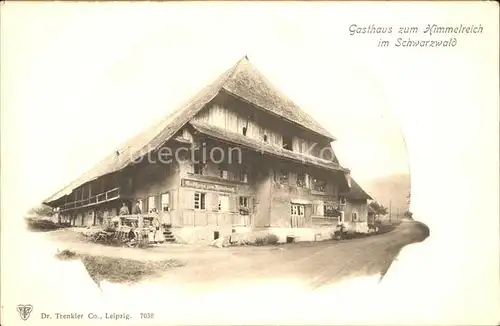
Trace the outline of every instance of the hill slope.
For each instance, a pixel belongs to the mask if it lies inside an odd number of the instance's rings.
[[[392,206],[392,215],[395,217],[399,210],[400,217],[408,208],[408,201],[407,197],[411,189],[410,178],[410,174],[394,174],[386,177],[375,178],[370,180],[363,181],[362,185],[363,189],[369,193],[373,198],[375,200],[387,207]]]

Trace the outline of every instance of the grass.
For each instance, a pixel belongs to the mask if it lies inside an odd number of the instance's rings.
[[[76,259],[80,259],[83,263],[88,272],[94,281],[98,284],[104,280],[114,283],[134,283],[148,278],[152,278],[161,275],[161,273],[171,268],[180,267],[185,266],[182,262],[172,259],[157,261],[143,261],[120,258],[114,258],[102,256],[95,256],[83,254],[78,254],[69,250],[64,250],[56,255],[60,260]]]
[[[382,234],[387,233],[394,230],[395,228],[395,226],[393,225],[381,225],[380,224],[378,233],[375,234]]]
[[[57,229],[61,227],[52,221],[46,219],[26,218],[25,220],[27,224],[27,226],[30,231],[39,232],[43,232],[52,231]]]

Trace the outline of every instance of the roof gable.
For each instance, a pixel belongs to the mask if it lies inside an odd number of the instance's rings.
[[[75,189],[86,183],[96,179],[104,175],[118,171],[126,167],[139,158],[158,148],[176,133],[222,90],[230,93],[257,106],[262,109],[306,128],[333,141],[333,136],[324,129],[290,100],[276,90],[250,63],[246,56],[222,74],[211,84],[204,88],[180,107],[167,116],[128,141],[77,179],[50,197],[42,202],[48,204],[69,194]]]
[[[360,185],[353,179],[351,177],[351,187],[349,191],[343,195],[349,200],[349,199],[354,200],[372,200],[372,197],[362,189]]]

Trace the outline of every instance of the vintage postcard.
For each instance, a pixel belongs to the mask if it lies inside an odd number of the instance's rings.
[[[498,135],[499,75],[499,7],[497,2],[94,2],[3,2],[1,9],[1,325],[335,325],[497,325],[500,320],[499,281]]]

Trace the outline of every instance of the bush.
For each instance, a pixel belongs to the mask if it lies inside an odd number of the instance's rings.
[[[48,231],[55,230],[59,228],[53,221],[44,219],[28,218],[26,219],[27,225],[29,230],[34,231]]]
[[[262,237],[257,237],[255,241],[255,245],[259,246],[264,245],[265,245],[266,240],[265,236],[260,236]]]
[[[278,243],[279,239],[277,235],[273,234],[269,234],[267,237],[267,244],[274,245],[276,245]]]
[[[347,234],[347,229],[344,224],[338,224],[335,231],[333,233],[333,238],[336,239],[344,239]]]
[[[259,246],[266,245],[275,245],[278,243],[279,239],[275,234],[269,234],[261,236],[260,236],[255,239],[255,245]]]
[[[57,257],[62,260],[71,259],[77,258],[76,257],[76,253],[72,251],[66,249],[62,251],[57,253],[56,256]]]

